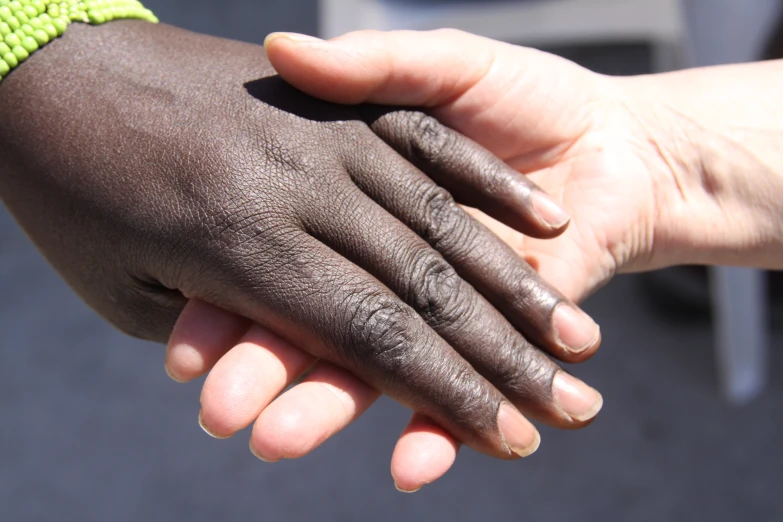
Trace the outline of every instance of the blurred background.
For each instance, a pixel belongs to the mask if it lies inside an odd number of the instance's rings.
[[[247,432],[223,441],[209,438],[197,427],[200,382],[178,386],[163,371],[163,347],[123,337],[89,311],[46,264],[6,212],[0,208],[0,410],[4,420],[0,435],[0,521],[178,521],[251,520],[390,521],[394,520],[667,521],[783,521],[783,355],[777,297],[764,273],[746,271],[671,270],[650,276],[619,276],[585,305],[602,326],[604,345],[594,359],[572,370],[604,393],[605,407],[595,423],[579,433],[542,428],[541,450],[526,460],[502,463],[463,449],[452,472],[413,496],[396,492],[388,469],[391,450],[409,415],[404,408],[384,399],[351,427],[303,460],[266,464],[249,454]],[[268,32],[282,30],[324,35],[364,27],[426,27],[467,24],[466,28],[518,43],[542,46],[598,71],[613,74],[635,74],[694,65],[753,60],[762,56],[782,10],[776,1],[557,0],[538,2],[403,1],[392,5],[368,0],[245,0],[145,0],[162,21],[198,31],[260,43]]]

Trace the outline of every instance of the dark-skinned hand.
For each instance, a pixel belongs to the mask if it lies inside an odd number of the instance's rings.
[[[65,35],[38,52],[0,83],[0,193],[5,203],[48,260],[89,305],[125,333],[165,343],[188,300],[241,316],[276,334],[278,340],[352,373],[370,386],[399,400],[475,449],[503,459],[531,453],[538,445],[538,433],[519,411],[557,427],[580,427],[593,417],[565,411],[576,382],[544,353],[575,363],[588,357],[599,344],[597,326],[588,343],[569,344],[582,312],[542,280],[515,253],[460,208],[456,202],[478,208],[518,230],[537,237],[554,237],[566,227],[566,217],[528,180],[473,143],[418,112],[330,105],[304,96],[278,80],[259,46],[194,34],[165,25],[126,21],[91,27],[74,24]],[[280,390],[308,368],[304,363],[289,367]]]

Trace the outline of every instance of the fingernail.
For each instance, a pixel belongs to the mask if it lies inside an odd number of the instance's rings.
[[[570,217],[562,208],[562,207],[547,195],[535,189],[531,194],[531,204],[539,219],[552,228],[561,228],[569,221]]]
[[[420,490],[421,489],[421,485],[417,488],[412,490],[408,490],[401,488],[395,481],[395,487],[399,492],[406,493],[414,493]]]
[[[209,435],[209,436],[214,438],[217,439],[226,439],[230,437],[219,436],[211,432],[205,425],[203,420],[202,413],[203,412],[199,411],[199,416],[198,420],[199,424],[203,431]]]
[[[167,364],[167,363],[164,362],[164,369],[169,378],[174,381],[178,383],[185,383],[186,381],[180,379],[174,376],[172,372],[170,370]]]
[[[567,303],[563,303],[556,308],[553,315],[553,322],[555,333],[560,344],[572,353],[580,353],[586,350],[597,342],[600,337],[600,328],[587,314]]]
[[[261,461],[269,463],[278,462],[278,461],[265,458],[258,453],[254,447],[251,440],[249,443],[249,447],[251,454],[252,454]]]
[[[507,403],[503,403],[500,407],[497,420],[499,429],[504,441],[510,450],[522,457],[527,457],[536,451],[540,444],[540,435],[534,426],[515,408]]]
[[[265,48],[272,40],[280,38],[284,38],[298,42],[323,42],[322,39],[307,35],[298,33],[284,32],[274,32],[270,33],[265,39],[264,44]]]
[[[601,409],[603,402],[601,394],[597,391],[580,380],[562,371],[558,371],[553,380],[553,393],[556,400],[561,409],[574,419],[580,421],[585,421],[593,418]]]

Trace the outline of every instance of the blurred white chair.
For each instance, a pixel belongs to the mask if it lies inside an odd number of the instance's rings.
[[[561,44],[626,41],[650,42],[654,51],[654,67],[656,71],[673,70],[680,62],[685,33],[683,19],[678,0],[553,0],[450,2],[413,3],[409,0],[402,2],[391,0],[320,0],[320,36],[328,38],[359,29],[415,29],[424,30],[445,27],[455,28],[511,43],[538,46]]]
[[[718,367],[724,393],[730,401],[739,404],[750,401],[762,391],[767,381],[768,336],[765,275],[762,271],[732,267],[712,267],[710,272]],[[771,29],[783,11],[781,0],[683,0],[689,37],[689,56],[693,66],[702,66],[751,61],[757,59]]]
[[[319,28],[320,36],[327,38],[362,29],[394,30],[399,29],[425,30],[446,27],[459,29],[510,43],[538,46],[622,42],[648,42],[653,50],[652,66],[655,73],[682,68],[690,64],[691,49],[687,37],[686,20],[679,0],[542,0],[451,2],[440,0],[431,3],[387,0],[319,0],[320,17]],[[729,401],[736,403],[746,402],[756,396],[765,385],[766,341],[764,287],[758,273],[736,269],[711,269],[712,296],[718,372],[723,393]],[[709,2],[703,2],[705,9],[713,5]]]

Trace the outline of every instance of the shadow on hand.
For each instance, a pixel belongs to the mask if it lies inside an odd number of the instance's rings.
[[[371,126],[377,120],[383,116],[398,110],[407,110],[400,107],[390,107],[371,104],[353,105],[340,105],[323,101],[308,95],[298,90],[283,80],[278,75],[274,75],[245,83],[244,87],[251,96],[263,103],[282,111],[311,121],[322,122],[353,121],[362,121]]]
[[[244,86],[249,94],[258,100],[277,109],[308,120],[320,122],[334,122],[339,121],[362,120],[359,110],[356,106],[343,106],[316,99],[296,89],[276,75],[244,83]]]

